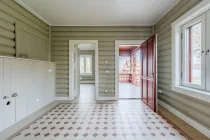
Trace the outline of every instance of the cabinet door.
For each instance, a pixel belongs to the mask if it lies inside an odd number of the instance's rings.
[[[3,109],[3,58],[0,58],[0,133],[3,129],[3,112],[4,114]]]
[[[11,72],[11,93],[13,97],[11,98],[14,98],[16,103],[15,102],[16,118],[16,122],[20,121],[21,120],[27,116],[27,93],[28,89],[27,82],[27,65],[26,60],[17,59],[13,59],[12,61]],[[17,95],[15,98],[15,93]]]
[[[41,75],[42,69],[40,67],[40,63],[35,61],[31,61],[29,62],[28,63],[28,87],[30,94],[28,97],[28,115],[29,115],[41,108],[42,104],[43,97],[42,96],[42,77],[44,80],[42,73]]]
[[[44,92],[43,97],[44,95],[44,106],[50,103],[54,100],[55,94],[55,64],[51,63],[46,63],[45,67],[45,71],[44,72],[46,76],[46,78],[44,80],[45,83],[44,86],[45,84],[44,88]]]
[[[15,122],[15,98],[12,98],[11,85],[11,70],[13,67],[12,68],[13,63],[13,59],[4,58],[4,76],[3,87],[4,85],[3,93],[6,98],[6,99],[3,100],[3,113],[4,111],[3,120],[4,129],[5,129],[14,124]]]

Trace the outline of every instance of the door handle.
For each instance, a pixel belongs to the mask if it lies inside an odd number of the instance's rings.
[[[3,99],[5,99],[10,98],[8,96],[4,96]]]
[[[19,95],[17,93],[13,93],[12,96],[13,97],[17,97]]]

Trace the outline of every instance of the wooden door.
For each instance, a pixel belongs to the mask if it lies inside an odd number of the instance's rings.
[[[142,91],[142,98],[143,102],[147,105],[154,111],[156,111],[156,74],[156,35],[154,35],[144,42],[141,47],[142,59],[141,63],[142,62],[141,66],[142,70],[141,79],[142,83],[141,84],[142,88],[141,93]]]

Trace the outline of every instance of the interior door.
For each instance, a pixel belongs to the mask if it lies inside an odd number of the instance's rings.
[[[156,85],[156,35],[154,35],[144,42],[141,47],[142,55],[142,63],[141,65],[142,69],[141,82],[142,80],[141,86],[142,84],[142,98],[143,102],[147,105],[154,111],[156,111],[156,98],[157,94]]]
[[[77,44],[76,46],[75,44],[74,49],[74,91],[75,95],[74,93],[74,98],[77,98],[79,96],[80,92],[80,51]]]

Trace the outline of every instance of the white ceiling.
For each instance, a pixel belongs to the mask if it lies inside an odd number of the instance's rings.
[[[153,25],[165,15],[179,0],[15,0],[18,1],[26,8],[39,16],[51,25],[58,26],[128,26],[149,25]]]
[[[79,44],[78,47],[80,50],[95,50],[95,49],[94,45],[90,44]]]

